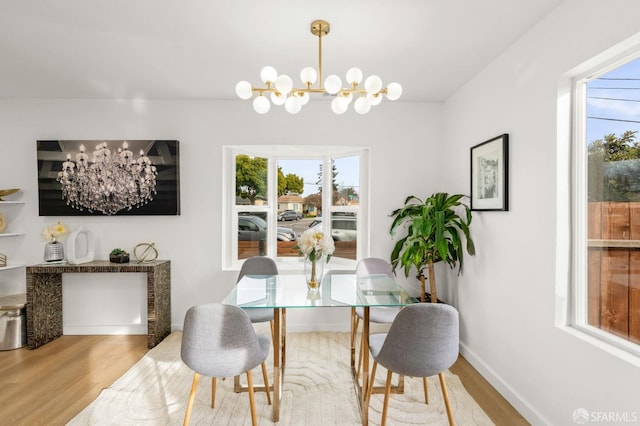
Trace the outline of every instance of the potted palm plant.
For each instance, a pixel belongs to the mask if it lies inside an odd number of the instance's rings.
[[[458,266],[458,274],[462,269],[465,245],[468,255],[475,255],[475,247],[470,234],[471,212],[468,206],[460,200],[465,196],[460,194],[452,195],[445,193],[434,193],[424,201],[414,196],[407,197],[403,207],[393,211],[391,215],[394,219],[390,231],[393,238],[400,229],[405,234],[395,245],[391,255],[391,262],[394,272],[399,265],[403,268],[406,278],[413,267],[418,271],[417,278],[420,282],[421,294],[421,301],[426,303],[425,274],[426,269],[430,286],[430,302],[437,303],[437,297],[434,264],[441,261],[446,262],[452,269]]]

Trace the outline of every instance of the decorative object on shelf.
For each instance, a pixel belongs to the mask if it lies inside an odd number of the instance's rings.
[[[7,226],[7,222],[5,218],[1,212],[0,213],[0,234],[4,232],[5,231]]]
[[[80,228],[70,233],[67,242],[67,260],[69,264],[75,265],[92,262],[95,258],[95,243],[93,233],[82,226]]]
[[[0,253],[0,267],[6,267],[7,265],[7,256],[2,253]]]
[[[134,248],[134,255],[138,263],[145,263],[152,262],[156,260],[158,256],[158,252],[155,247],[155,243],[138,243]]]
[[[129,253],[119,248],[116,248],[111,251],[109,256],[110,262],[115,263],[129,263],[130,259],[129,257]]]
[[[261,115],[269,111],[271,103],[278,106],[284,105],[285,109],[292,114],[297,114],[309,100],[310,94],[330,95],[335,96],[330,106],[335,114],[342,114],[347,110],[350,103],[355,97],[354,110],[360,114],[366,114],[372,107],[380,103],[384,94],[391,101],[398,99],[402,93],[402,88],[400,84],[394,82],[383,88],[382,80],[376,75],[369,76],[364,82],[364,88],[359,87],[363,77],[362,71],[358,68],[350,68],[346,74],[346,82],[349,86],[342,89],[342,80],[336,75],[329,75],[323,84],[322,55],[322,38],[330,32],[330,26],[328,22],[321,20],[316,20],[311,23],[310,31],[313,35],[318,37],[318,46],[319,55],[318,72],[311,67],[304,67],[299,75],[304,87],[294,89],[292,78],[286,75],[278,75],[275,69],[270,66],[264,67],[261,72],[261,78],[267,87],[254,87],[247,81],[240,81],[236,86],[236,94],[242,99],[250,99],[254,92],[258,94],[253,101],[254,110]],[[317,80],[319,87],[312,87]],[[271,101],[264,94],[270,94]]]
[[[471,147],[471,181],[470,202],[471,210],[478,211],[508,211],[508,150],[509,134],[503,134],[475,146]]]
[[[2,198],[2,197],[13,194],[19,191],[21,189],[0,189],[0,201],[7,201]]]
[[[62,186],[62,195],[69,205],[79,210],[86,209],[90,211],[96,210],[108,215],[112,215],[123,209],[130,210],[144,205],[151,201],[156,193],[156,181],[157,171],[142,149],[137,160],[129,149],[127,141],[123,141],[122,146],[117,151],[109,149],[105,141],[97,146],[90,163],[89,156],[84,151],[84,145],[80,145],[80,153],[76,154],[74,163],[71,158],[71,154],[67,154],[67,159],[62,166],[62,171],[58,173],[58,180]]]
[[[64,248],[63,243],[57,240],[68,234],[69,230],[68,226],[59,221],[56,223],[45,227],[42,233],[43,238],[48,241],[45,247],[44,258],[45,262],[51,262],[62,261],[64,258]]]
[[[417,197],[411,196],[407,197],[403,207],[393,211],[390,216],[394,217],[390,230],[391,237],[395,237],[397,232],[401,231],[403,235],[401,239],[396,242],[390,257],[393,270],[402,265],[406,278],[413,267],[418,273],[417,277],[420,282],[421,301],[426,303],[425,276],[427,270],[430,287],[430,301],[437,304],[436,282],[434,264],[444,260],[452,269],[458,266],[458,273],[462,270],[464,251],[465,247],[468,255],[475,255],[475,246],[470,234],[470,225],[472,218],[469,207],[461,201],[465,196],[461,194],[434,193],[423,201]]]
[[[329,261],[335,249],[334,241],[331,237],[317,230],[310,228],[301,234],[297,241],[296,247],[305,257],[305,267],[304,267],[308,290],[318,290],[320,287],[324,267],[324,263]]]

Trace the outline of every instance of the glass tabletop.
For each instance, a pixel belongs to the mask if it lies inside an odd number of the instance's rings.
[[[392,277],[382,274],[377,275],[359,276],[355,274],[327,274],[323,279],[319,290],[308,290],[304,275],[271,275],[267,276],[249,275],[243,277],[221,303],[239,306],[245,308],[294,308],[350,306],[354,307],[375,306],[403,306],[416,302],[395,281]]]

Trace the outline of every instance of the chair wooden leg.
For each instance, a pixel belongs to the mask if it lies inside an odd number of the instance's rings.
[[[351,344],[352,348],[354,346],[357,334],[357,330],[359,325],[359,317],[353,313],[352,314],[352,319],[353,325],[351,339]]]
[[[275,340],[274,326],[274,322],[272,319],[270,322],[269,320],[271,332],[272,342]]]
[[[269,405],[271,405],[271,400],[269,388],[269,384],[267,372],[266,363],[264,362],[260,365],[262,366],[262,370],[264,385],[267,397],[268,406]]]
[[[363,358],[364,354],[363,353],[364,339],[365,337],[363,333],[359,350],[358,363],[356,375],[356,379],[360,377],[361,368],[363,363]]]
[[[236,393],[240,393],[242,389],[240,383],[240,376],[234,376],[234,392]]]
[[[217,381],[216,382],[216,377],[212,377],[212,381],[211,396],[212,394],[211,401],[211,407],[212,409],[215,408],[216,387]]]
[[[428,381],[427,377],[423,377],[423,384],[425,400],[425,404],[429,404],[428,397]]]
[[[454,426],[455,424],[452,412],[449,401],[447,388],[446,387],[444,375],[443,373],[439,373],[439,377],[442,391],[445,404],[449,423],[450,426]]]
[[[373,393],[373,389],[375,380],[375,376],[377,367],[377,362],[374,360],[370,376],[369,383],[369,387],[365,390],[369,393],[368,394],[369,399]]]
[[[386,426],[386,420],[388,408],[388,404],[390,395],[392,376],[392,371],[388,369],[386,383],[384,400],[382,416],[381,422],[381,426]]]
[[[256,411],[254,397],[253,383],[252,379],[252,375],[251,371],[247,371],[248,393],[249,393],[250,407],[252,422],[252,426],[257,426]]]
[[[198,384],[200,375],[197,373],[195,373],[189,398],[186,411],[185,416],[183,423],[184,426],[188,425],[190,420],[190,416]]]

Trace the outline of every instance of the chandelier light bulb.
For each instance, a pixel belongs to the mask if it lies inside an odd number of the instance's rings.
[[[239,82],[238,82],[235,89],[237,96],[241,99],[246,100],[251,98],[252,96],[252,88],[251,84],[247,81],[241,81]]]
[[[277,106],[283,106],[286,100],[286,95],[282,94],[278,94],[274,92],[272,92],[270,97],[273,104]]]
[[[368,93],[373,94],[377,94],[382,88],[382,81],[379,76],[373,75],[368,77],[365,81],[365,89]]]
[[[293,87],[293,80],[288,76],[283,74],[277,77],[275,85],[276,89],[282,94],[285,95],[289,93],[292,89]]]
[[[291,114],[295,114],[299,113],[302,107],[302,103],[301,98],[300,98],[296,96],[291,96],[286,100],[285,105],[285,110]]]
[[[312,85],[316,82],[317,78],[317,74],[314,68],[310,67],[306,67],[304,68],[303,68],[300,74],[300,78],[303,84],[308,85],[306,84]]]
[[[310,98],[309,93],[305,92],[304,92],[302,96],[300,97],[301,101],[301,105],[305,105],[308,103]]]
[[[368,95],[367,93],[367,98],[371,106],[376,106],[380,104],[382,100],[382,96],[381,94],[375,95],[369,93]]]
[[[325,89],[329,94],[334,95],[338,93],[340,91],[342,84],[340,77],[336,75],[331,75],[326,78],[325,83]]]
[[[274,67],[269,66],[265,66],[261,71],[261,78],[262,80],[265,84],[270,83],[275,83],[275,82],[277,78],[277,72]]]
[[[371,108],[371,104],[366,96],[360,96],[354,103],[354,109],[357,113],[361,114],[365,114],[369,112]]]
[[[392,101],[394,101],[398,99],[402,94],[402,88],[400,84],[395,82],[388,84],[387,91],[387,98]]]
[[[349,103],[345,97],[343,97],[339,96],[334,99],[331,104],[332,111],[337,114],[342,114],[347,111]]]
[[[270,109],[270,103],[268,99],[263,95],[260,95],[255,98],[253,102],[253,106],[255,111],[260,114],[264,114],[268,112]]]
[[[349,93],[345,96],[342,97],[346,100],[347,105],[348,105],[352,102],[353,98],[353,94],[351,93]]]
[[[361,82],[363,75],[362,71],[358,68],[357,67],[353,67],[348,70],[346,74],[346,78],[347,82],[349,85],[358,84]]]

